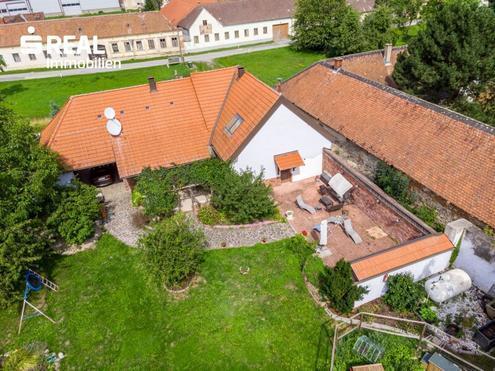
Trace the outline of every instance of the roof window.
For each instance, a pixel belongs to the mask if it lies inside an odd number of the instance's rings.
[[[244,121],[244,119],[238,114],[236,114],[230,121],[225,128],[225,130],[229,135],[233,135],[234,133],[237,129]]]

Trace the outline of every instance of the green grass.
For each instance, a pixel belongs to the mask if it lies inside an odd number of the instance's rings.
[[[40,79],[26,80],[0,83],[0,97],[3,97],[4,101],[18,113],[30,119],[47,117],[49,114],[49,103],[53,101],[60,105],[64,104],[70,96],[80,94],[147,83],[147,78],[152,75],[158,80],[166,80],[174,77],[174,70],[183,75],[187,75],[189,71],[186,66],[178,65],[169,68],[161,66],[139,69],[110,72],[76,76],[59,77]]]
[[[67,357],[62,362],[63,369],[271,369],[312,369],[328,366],[328,340],[326,318],[311,300],[303,283],[297,259],[281,242],[249,248],[211,251],[207,253],[200,273],[204,281],[192,289],[184,300],[172,299],[149,278],[141,262],[142,254],[140,250],[130,248],[118,242],[109,235],[104,235],[98,244],[97,249],[58,259],[50,276],[60,285],[60,292],[46,295],[47,313],[61,322],[54,325],[41,318],[28,319],[20,336],[16,334],[18,315],[18,306],[0,312],[0,353],[33,342],[45,342],[52,351],[63,351]],[[247,275],[240,275],[240,266],[251,268]]]
[[[303,52],[295,51],[288,47],[231,56],[216,59],[215,62],[220,66],[225,66],[242,65],[249,71],[266,83],[271,86],[275,85],[278,78],[287,79],[308,66],[317,61],[325,58],[324,54],[308,52]]]
[[[395,29],[394,32],[397,38],[395,45],[398,46],[404,45],[409,43],[408,42],[414,37],[415,37],[423,26],[420,24],[415,24],[417,25],[410,26],[406,28],[403,30],[399,29]]]

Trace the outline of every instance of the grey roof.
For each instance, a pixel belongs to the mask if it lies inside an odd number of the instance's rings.
[[[180,27],[188,29],[196,19],[200,13],[202,9],[206,9],[213,16],[224,26],[243,24],[273,20],[291,18],[294,16],[295,4],[295,0],[238,0],[201,5],[197,7],[178,23]]]
[[[444,371],[460,371],[461,369],[459,366],[451,362],[438,353],[434,353],[429,359],[429,363],[431,363],[435,365]]]

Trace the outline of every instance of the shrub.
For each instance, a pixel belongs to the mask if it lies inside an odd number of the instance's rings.
[[[226,219],[223,214],[218,211],[213,207],[210,205],[206,205],[202,207],[201,207],[198,212],[198,218],[203,224],[208,225],[226,224]]]
[[[229,220],[233,223],[248,223],[268,217],[273,216],[276,212],[276,208],[271,196],[271,189],[263,183],[262,174],[256,175],[252,172],[248,170],[238,174],[234,171],[229,172],[222,181],[215,184],[212,190],[212,205],[220,211],[224,213]]]
[[[340,259],[334,268],[325,267],[319,278],[320,294],[336,309],[342,313],[349,313],[353,309],[355,301],[362,299],[363,295],[367,293],[369,289],[355,285],[353,281],[352,271],[350,263]]]
[[[437,220],[438,215],[436,209],[424,204],[423,204],[418,207],[412,209],[413,213],[417,216],[427,224],[438,232],[442,232],[444,229],[444,225]]]
[[[375,183],[388,194],[404,205],[410,205],[412,202],[412,197],[409,188],[410,182],[408,177],[403,173],[390,166],[381,160],[377,165],[375,173]]]
[[[153,170],[146,168],[140,175],[134,191],[136,196],[134,196],[135,202],[139,202],[144,208],[144,213],[149,216],[157,216],[166,217],[172,215],[178,202],[178,197],[170,181],[167,177],[167,172],[165,169]],[[137,196],[139,194],[141,197]]]
[[[307,258],[313,253],[314,249],[312,245],[306,241],[304,237],[300,235],[295,236],[285,241],[285,247],[291,251],[299,260],[300,269],[302,270],[305,264]]]
[[[437,324],[439,320],[438,317],[437,312],[427,305],[423,305],[420,310],[420,315],[423,320],[429,323],[433,324]]]
[[[417,310],[425,298],[425,293],[423,287],[418,283],[414,282],[412,274],[396,274],[388,277],[387,284],[387,291],[383,297],[385,303],[389,305],[394,311],[402,312],[406,312],[408,311],[413,312]]]
[[[61,198],[57,208],[53,214],[48,218],[48,226],[56,231],[63,239],[67,244],[80,244],[84,242],[94,234],[95,230],[95,221],[99,218],[101,206],[97,198],[97,192],[95,187],[76,182],[73,187],[64,189],[61,194]]]
[[[196,272],[202,259],[203,250],[206,244],[204,235],[200,230],[194,229],[189,219],[182,213],[178,213],[170,218],[162,221],[156,224],[154,230],[142,237],[139,243],[144,251],[146,263],[152,275],[156,277],[159,282],[171,288],[179,286],[182,282]]]
[[[325,266],[321,258],[315,255],[311,255],[306,260],[304,268],[304,272],[308,281],[316,287],[318,287],[319,283],[319,276],[323,271]]]

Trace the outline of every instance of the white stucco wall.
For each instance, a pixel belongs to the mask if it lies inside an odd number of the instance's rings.
[[[272,25],[288,23],[290,36],[292,29],[292,20],[291,18],[270,21],[236,25],[232,26],[224,26],[213,17],[207,10],[203,9],[189,29],[185,32],[189,39],[184,43],[186,52],[195,52],[210,49],[215,49],[253,43],[258,43],[273,40]],[[205,35],[200,34],[200,29],[203,24],[203,20],[207,21],[208,25],[211,25],[211,33],[209,33],[209,42],[205,42]],[[249,36],[246,37],[244,33],[245,28],[249,30]],[[194,42],[195,35],[199,38],[199,43]],[[267,27],[267,33],[263,34],[263,27]],[[235,38],[235,31],[239,31],[239,37]],[[229,32],[229,39],[225,38],[225,32]],[[253,34],[256,27],[258,30],[258,35]],[[215,40],[215,34],[218,34],[219,40]]]
[[[451,256],[452,250],[440,254],[420,261],[419,261],[410,265],[387,273],[388,276],[400,273],[409,273],[413,275],[415,282],[440,272],[448,268],[450,256]],[[369,291],[360,301],[356,301],[354,307],[358,307],[364,304],[380,297],[384,295],[386,291],[386,281],[384,281],[385,273],[369,280],[361,282],[358,285],[363,287],[367,287]]]
[[[34,12],[43,12],[46,16],[63,15],[78,15],[84,13],[91,13],[101,11],[107,12],[110,11],[116,11],[120,9],[120,5],[119,0],[80,0],[76,1],[72,0],[21,0],[15,1],[10,0],[5,2],[0,2],[0,16],[7,15],[13,15]],[[74,5],[78,3],[80,5]]]
[[[239,170],[250,168],[256,172],[260,172],[264,168],[264,175],[265,179],[274,178],[278,176],[276,166],[274,160],[274,156],[280,154],[298,150],[306,165],[299,168],[293,173],[293,181],[295,181],[318,175],[322,172],[322,152],[323,148],[331,148],[331,142],[305,122],[285,106],[281,104],[263,126],[242,151],[234,162],[234,167]]]

